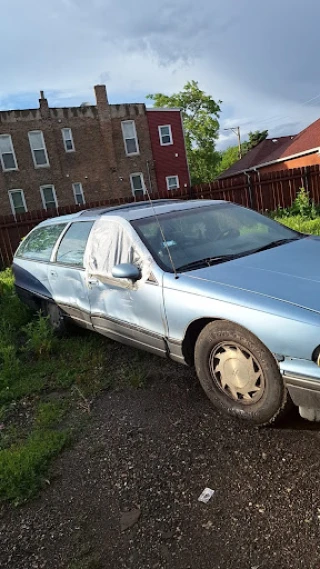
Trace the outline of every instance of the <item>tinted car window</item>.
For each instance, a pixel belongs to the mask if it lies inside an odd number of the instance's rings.
[[[65,223],[61,224],[45,226],[46,227],[40,227],[32,232],[21,244],[17,252],[16,256],[36,260],[49,261],[54,247],[63,230],[67,224]]]
[[[72,224],[64,236],[59,246],[56,260],[61,263],[83,268],[83,259],[86,246],[90,232],[94,222],[92,220],[87,222],[80,222]]]

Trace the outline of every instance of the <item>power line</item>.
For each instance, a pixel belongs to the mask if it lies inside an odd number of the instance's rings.
[[[258,121],[254,121],[255,126],[257,124],[269,123],[275,120],[278,120],[286,118],[294,118],[293,115],[275,115],[277,116],[270,117],[266,119],[263,119]],[[303,106],[315,100],[320,98],[320,94],[318,94],[318,95],[299,104],[302,106]],[[250,124],[250,122],[248,122],[244,124]],[[246,125],[242,125],[243,128]]]

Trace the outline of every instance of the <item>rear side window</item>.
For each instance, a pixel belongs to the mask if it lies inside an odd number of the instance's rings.
[[[77,267],[83,267],[83,259],[86,246],[90,232],[94,222],[90,221],[88,222],[78,222],[72,224],[64,236],[59,246],[56,260],[57,262]]]
[[[43,261],[49,261],[54,247],[63,230],[67,224],[61,224],[51,225],[44,227],[40,227],[36,229],[28,236],[25,239],[21,244],[17,252],[16,256],[28,259]]]

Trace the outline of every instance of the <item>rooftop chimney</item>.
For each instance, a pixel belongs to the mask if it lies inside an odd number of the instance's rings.
[[[96,100],[96,102],[98,109],[105,110],[109,105],[107,94],[106,87],[105,85],[96,85],[94,88]]]
[[[94,88],[96,100],[96,104],[99,118],[102,135],[104,139],[105,147],[105,152],[109,159],[109,165],[111,169],[116,169],[116,160],[114,147],[112,130],[111,109],[108,100],[107,93],[105,85],[96,85]]]
[[[40,107],[40,111],[42,119],[48,119],[50,116],[50,112],[48,102],[46,98],[45,97],[44,92],[42,89],[40,92],[40,97],[39,101]]]

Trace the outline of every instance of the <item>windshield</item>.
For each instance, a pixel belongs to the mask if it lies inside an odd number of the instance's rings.
[[[132,224],[157,262],[164,270],[172,272],[171,256],[174,265],[177,270],[186,270],[203,266],[209,265],[215,262],[221,262],[252,253],[258,250],[279,245],[291,240],[301,238],[300,234],[254,211],[227,203],[186,210],[175,211],[157,216],[162,230],[162,236],[156,216],[133,221]]]

